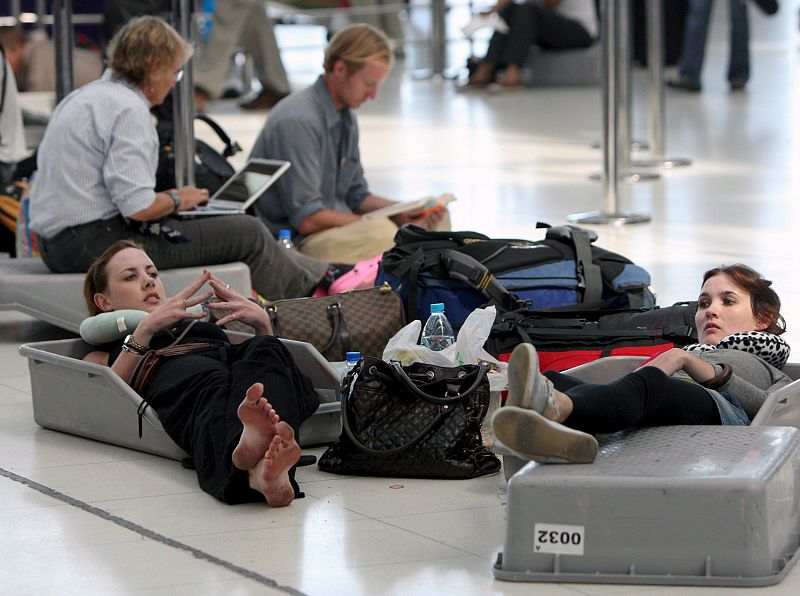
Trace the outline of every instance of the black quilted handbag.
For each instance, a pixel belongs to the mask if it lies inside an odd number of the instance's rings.
[[[342,415],[343,429],[341,436],[320,458],[318,466],[323,471],[341,474],[427,478],[471,478],[493,473],[499,470],[501,461],[482,445],[480,427],[489,405],[488,363],[449,368],[419,363],[404,367],[397,362],[387,363],[379,359],[367,357],[361,360],[345,379]]]

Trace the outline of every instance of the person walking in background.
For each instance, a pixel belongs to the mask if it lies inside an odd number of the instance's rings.
[[[247,54],[252,56],[256,74],[262,86],[262,91],[253,97],[245,97],[240,107],[246,110],[267,110],[290,92],[290,87],[275,36],[273,21],[266,15],[264,0],[218,0],[209,41],[196,58],[194,67],[195,99],[197,111],[202,112],[209,100],[217,98],[221,95],[230,63],[230,58],[236,46],[241,46]]]
[[[666,81],[669,87],[691,92],[698,92],[702,91],[701,76],[713,4],[713,0],[690,0],[683,41],[682,51],[678,63],[678,77]],[[729,0],[730,39],[727,78],[731,91],[739,91],[744,89],[749,79],[750,73],[749,38],[749,26],[747,0]]]

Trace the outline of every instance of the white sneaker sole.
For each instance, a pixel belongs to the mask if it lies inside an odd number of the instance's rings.
[[[497,438],[515,454],[525,459],[541,462],[556,463],[591,463],[595,460],[598,449],[598,442],[593,436],[547,419],[533,410],[510,406],[504,406],[497,411],[492,420],[492,428]]]

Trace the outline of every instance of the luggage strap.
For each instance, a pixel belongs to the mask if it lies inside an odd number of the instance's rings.
[[[478,291],[501,307],[508,310],[515,310],[526,305],[527,301],[521,300],[502,286],[483,264],[468,255],[452,250],[443,250],[435,252],[426,256],[422,249],[418,249],[410,258],[408,269],[409,288],[408,293],[408,318],[414,317],[418,307],[417,294],[417,282],[420,271],[430,268],[436,264],[440,265],[450,278],[462,281]]]

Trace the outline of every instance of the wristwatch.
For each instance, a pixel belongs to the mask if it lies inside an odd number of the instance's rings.
[[[132,334],[126,335],[126,337],[122,345],[122,350],[131,353],[142,356],[148,352],[150,348],[139,343],[135,341]]]
[[[174,205],[173,213],[179,211],[181,203],[181,199],[179,194],[177,190],[169,190],[165,192],[171,199],[173,201]]]

